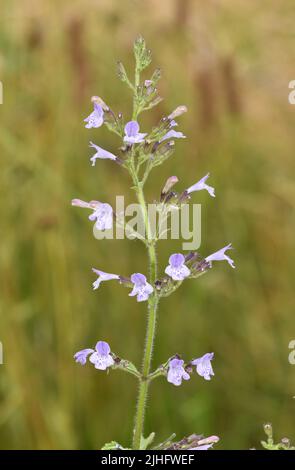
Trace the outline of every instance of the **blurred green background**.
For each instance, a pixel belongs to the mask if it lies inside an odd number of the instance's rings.
[[[100,448],[103,443],[114,439],[127,446],[130,442],[137,388],[134,378],[115,371],[108,375],[73,363],[73,352],[95,344],[98,339],[106,339],[116,353],[140,365],[146,318],[146,305],[136,303],[119,284],[108,284],[93,293],[91,267],[127,275],[135,271],[146,272],[146,254],[141,242],[94,240],[86,212],[70,207],[71,198],[97,199],[114,204],[116,194],[128,194],[127,200],[133,201],[128,176],[120,167],[107,161],[98,162],[95,168],[90,167],[89,139],[116,154],[120,141],[104,128],[88,131],[82,120],[91,112],[90,96],[101,95],[112,108],[130,118],[130,91],[116,78],[115,63],[120,58],[129,70],[133,67],[132,42],[140,32],[153,52],[153,64],[164,70],[159,92],[166,100],[140,120],[143,131],[179,104],[186,104],[190,111],[180,120],[180,128],[189,138],[176,143],[176,153],[167,163],[153,172],[147,186],[149,200],[156,198],[167,176],[177,174],[180,180],[179,188],[186,188],[210,170],[217,195],[215,200],[200,192],[193,200],[202,203],[202,255],[208,255],[232,241],[237,269],[233,270],[225,263],[217,263],[210,272],[196,281],[188,281],[171,297],[161,302],[153,364],[157,365],[178,351],[188,358],[215,350],[215,377],[210,383],[196,377],[177,389],[161,379],[151,385],[145,432],[156,431],[158,441],[175,432],[180,438],[193,432],[220,435],[219,449],[238,449],[259,446],[264,421],[272,421],[277,437],[295,437],[294,422],[295,366],[288,364],[288,342],[295,338],[294,303],[295,252],[294,247],[295,107],[288,104],[289,81],[295,78],[294,26],[295,10],[294,1],[190,0],[81,0],[77,1],[33,0],[1,0],[0,39],[0,78],[4,87],[4,103],[0,106],[1,192],[1,260],[0,337],[4,351],[4,364],[0,366],[0,446],[4,449]],[[162,270],[170,253],[180,250],[180,241],[162,241],[158,247]]]

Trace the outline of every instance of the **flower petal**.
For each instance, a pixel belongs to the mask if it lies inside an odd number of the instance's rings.
[[[111,350],[109,344],[106,342],[102,341],[98,341],[95,347],[96,350],[98,354],[106,356],[109,354]]]
[[[134,137],[138,134],[139,130],[139,125],[137,121],[129,121],[125,126],[124,131],[125,129],[125,134],[129,137]]]
[[[171,128],[159,141],[160,143],[164,141],[165,140],[177,138],[186,138],[186,137],[182,132],[178,132],[172,129]]]
[[[196,191],[205,190],[203,189],[207,190],[211,197],[215,197],[215,189],[212,187],[206,184],[205,181],[209,178],[210,174],[209,172],[208,174],[203,177],[203,178],[193,185],[186,190],[187,193],[189,194]]]
[[[172,254],[169,259],[169,263],[172,267],[176,268],[181,266],[184,263],[185,259],[184,255],[180,253],[174,253],[176,254]]]

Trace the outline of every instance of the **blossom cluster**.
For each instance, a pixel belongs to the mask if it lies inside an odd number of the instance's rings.
[[[180,386],[183,380],[189,380],[194,366],[197,374],[207,380],[211,380],[211,376],[215,376],[213,370],[211,363],[214,357],[214,353],[205,353],[202,357],[194,359],[185,364],[183,360],[177,355],[168,360],[167,365],[160,366],[163,370],[162,374],[167,376],[167,381],[176,386]],[[74,356],[75,362],[85,365],[88,360],[96,369],[105,370],[115,365],[115,361],[116,355],[110,351],[111,349],[108,343],[104,341],[98,341],[94,349],[88,348],[78,351]]]
[[[84,120],[86,129],[97,129],[104,125],[120,138],[121,145],[118,152],[109,151],[90,141],[88,146],[96,152],[89,158],[93,167],[98,160],[111,160],[128,171],[132,179],[143,214],[145,219],[146,205],[142,189],[152,169],[161,164],[173,154],[176,139],[186,139],[182,131],[177,130],[179,117],[188,110],[185,106],[179,106],[168,115],[163,117],[158,124],[149,132],[142,132],[138,119],[141,112],[151,109],[161,101],[156,85],[160,77],[159,69],[155,71],[150,79],[140,82],[140,72],[150,64],[151,54],[146,48],[144,40],[139,38],[134,47],[136,62],[135,84],[131,83],[122,63],[118,62],[118,74],[120,79],[128,85],[134,95],[132,119],[126,122],[121,112],[117,114],[98,96],[92,97],[93,109]],[[231,267],[235,268],[234,260],[226,253],[233,248],[231,243],[203,258],[198,252],[185,253],[172,253],[167,262],[162,277],[152,276],[148,279],[143,273],[135,272],[128,277],[92,268],[97,277],[93,283],[93,289],[97,290],[102,282],[114,280],[130,289],[129,296],[136,298],[137,302],[148,302],[150,312],[154,307],[154,316],[160,298],[168,296],[187,279],[197,277],[210,269],[215,261],[226,261]],[[75,361],[84,366],[88,361],[98,370],[105,370],[119,367],[136,376],[142,384],[147,383],[159,376],[165,376],[168,382],[179,387],[183,380],[188,382],[194,372],[209,382],[214,375],[212,364],[214,353],[210,352],[186,362],[177,354],[169,358],[165,364],[161,364],[154,372],[150,372],[151,353],[152,347],[146,348],[150,355],[146,359],[147,367],[141,374],[131,362],[119,358],[112,351],[108,342],[99,340],[94,347],[80,350],[74,356]],[[178,194],[170,189],[179,181],[176,176],[169,177],[161,192],[160,202],[165,208],[172,204],[178,207],[190,200],[193,193],[204,190],[215,199],[215,188],[207,183],[210,175],[208,173],[195,183]],[[118,216],[109,203],[93,200],[87,202],[77,198],[72,200],[72,205],[90,210],[89,219],[98,231],[105,231],[112,228]],[[215,435],[208,440],[193,439],[197,446],[192,445],[191,449],[206,450],[219,440]],[[136,445],[141,446],[143,437],[141,426],[143,420],[139,419],[134,433]],[[152,249],[155,257],[155,239],[149,237],[146,244],[148,250]],[[154,339],[154,329],[149,340],[151,346]],[[145,407],[145,397],[138,406]],[[149,221],[145,220],[147,227],[149,227]]]

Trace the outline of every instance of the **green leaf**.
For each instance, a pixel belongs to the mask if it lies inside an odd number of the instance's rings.
[[[126,70],[122,62],[118,61],[117,64],[117,74],[120,80],[123,82],[127,83],[127,84],[132,91],[134,91],[134,88],[128,77]]]
[[[160,80],[161,76],[161,69],[159,68],[157,68],[154,72],[151,78],[151,80],[153,83],[153,85],[156,85],[159,80]]]
[[[166,439],[161,443],[154,447],[153,450],[163,450],[168,447],[172,444],[176,436],[176,434],[174,433]]]
[[[155,437],[155,433],[153,432],[146,438],[145,439],[143,435],[141,436],[141,440],[140,449],[145,450],[150,446],[153,441]]]
[[[115,441],[111,441],[111,442],[104,444],[104,445],[101,450],[114,450],[123,449],[123,448],[120,444]]]

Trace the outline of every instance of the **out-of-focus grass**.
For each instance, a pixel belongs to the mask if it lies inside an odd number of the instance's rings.
[[[189,139],[177,143],[176,153],[166,165],[154,171],[147,188],[151,199],[157,196],[167,175],[177,174],[184,188],[210,170],[218,198],[213,200],[201,194],[203,221],[201,253],[209,254],[232,240],[237,268],[234,272],[226,264],[218,264],[197,282],[188,281],[174,296],[161,303],[154,360],[155,366],[177,351],[189,357],[215,350],[215,377],[210,383],[194,378],[178,390],[160,380],[151,387],[151,399],[147,415],[147,431],[156,431],[160,440],[175,431],[179,437],[191,432],[216,434],[221,437],[220,448],[245,448],[258,444],[262,422],[271,420],[280,434],[294,436],[294,409],[295,371],[288,362],[288,342],[295,337],[294,312],[294,173],[294,109],[288,103],[288,82],[294,78],[294,36],[291,31],[295,16],[293,2],[224,2],[124,1],[44,2],[3,0],[1,8],[0,53],[0,78],[4,86],[4,104],[0,106],[1,192],[1,299],[0,336],[4,349],[4,364],[0,368],[0,448],[99,448],[103,442],[114,439],[125,444],[129,442],[136,399],[136,382],[118,371],[107,375],[76,365],[71,357],[76,350],[95,344],[100,337],[109,341],[115,352],[140,364],[146,317],[145,305],[136,304],[119,285],[106,285],[98,292],[91,291],[92,266],[126,275],[136,271],[146,272],[146,258],[141,244],[132,241],[96,241],[84,212],[69,207],[71,198],[98,199],[114,204],[116,194],[127,194],[130,184],[125,173],[110,162],[101,162],[91,169],[87,141],[92,140],[115,153],[120,143],[104,129],[89,131],[83,128],[83,119],[90,111],[89,96],[99,94],[117,111],[122,110],[128,120],[130,111],[130,92],[115,78],[115,60],[120,57],[130,69],[132,39],[141,31],[154,53],[154,65],[161,65],[164,77],[159,88],[166,101],[141,122],[143,129],[177,105],[186,103],[190,111],[179,124]],[[163,268],[170,253],[181,248],[178,241],[166,241],[159,244],[159,257]]]

